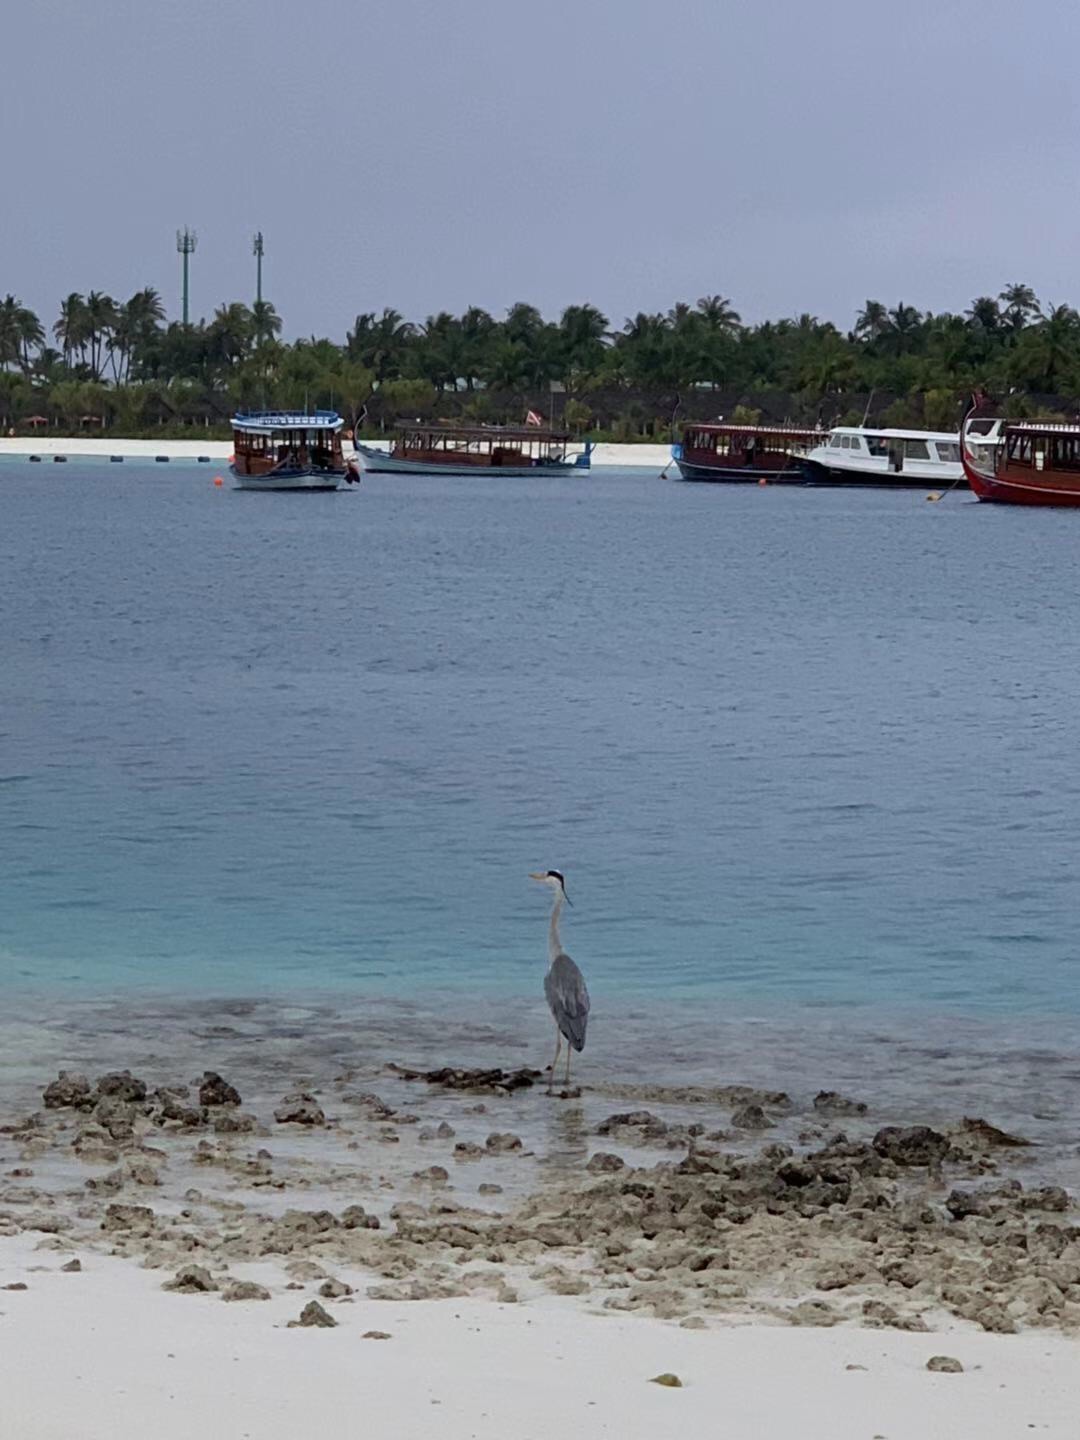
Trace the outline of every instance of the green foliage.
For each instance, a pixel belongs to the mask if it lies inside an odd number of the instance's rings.
[[[499,318],[476,306],[459,315],[440,310],[417,325],[391,307],[358,315],[341,341],[314,336],[283,343],[281,319],[271,303],[223,302],[207,322],[168,324],[158,292],[145,287],[120,303],[104,292],[69,293],[49,329],[10,292],[0,302],[0,423],[10,428],[42,415],[54,426],[79,426],[91,414],[117,430],[159,433],[172,428],[223,429],[236,408],[333,406],[354,422],[368,409],[367,425],[385,427],[400,415],[520,423],[527,409],[556,414],[569,428],[635,439],[668,434],[672,413],[682,420],[726,414],[766,421],[878,423],[953,429],[964,397],[978,386],[1001,396],[1011,413],[1073,412],[1080,406],[1080,315],[1068,305],[1042,306],[1030,287],[1016,282],[973,300],[963,313],[926,314],[912,305],[867,299],[847,334],[810,313],[746,325],[728,298],[716,293],[654,313],[638,312],[617,328],[593,305],[577,302],[550,321],[526,301],[514,304]]]
[[[563,411],[563,421],[566,427],[575,432],[585,432],[589,427],[593,418],[593,413],[590,407],[581,400],[571,398],[566,401]]]

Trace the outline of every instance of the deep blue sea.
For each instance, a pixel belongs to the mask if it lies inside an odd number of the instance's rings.
[[[537,482],[370,476],[359,490],[327,495],[253,495],[211,485],[214,467],[0,464],[0,1006],[159,997],[249,996],[434,1005],[448,1028],[501,1002],[532,1006],[546,963],[547,895],[526,872],[562,868],[571,900],[562,938],[589,977],[596,1017],[631,1010],[662,1050],[678,1054],[679,1016],[745,1017],[840,1046],[845,1032],[949,1036],[974,1026],[993,1048],[1022,1036],[1062,1055],[1080,1031],[1080,515],[983,507],[959,492],[932,506],[923,495],[690,485],[633,472]]]

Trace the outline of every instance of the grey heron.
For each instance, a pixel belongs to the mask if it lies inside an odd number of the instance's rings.
[[[549,1094],[553,1086],[563,1038],[567,1043],[565,1083],[569,1087],[572,1050],[581,1052],[585,1045],[590,999],[583,974],[571,957],[563,950],[558,925],[563,903],[569,904],[563,876],[557,869],[544,872],[530,872],[530,878],[547,885],[553,891],[553,903],[549,928],[549,967],[544,980],[544,991],[557,1028],[556,1048],[548,1089]]]

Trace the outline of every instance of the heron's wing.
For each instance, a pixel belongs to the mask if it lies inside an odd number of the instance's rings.
[[[545,977],[544,985],[546,997],[560,1032],[575,1050],[580,1051],[584,1048],[590,1004],[590,999],[583,975],[576,963],[566,953],[560,953],[553,962]]]

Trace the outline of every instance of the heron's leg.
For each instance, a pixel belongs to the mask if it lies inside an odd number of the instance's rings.
[[[557,1039],[555,1055],[551,1067],[549,1078],[548,1093],[552,1093],[556,1070],[561,1048],[562,1040],[561,1031],[557,1028],[556,1033]]]
[[[570,1082],[570,1069],[572,1053],[572,1047],[568,1041],[567,1046],[565,1081],[566,1088],[569,1088]]]

